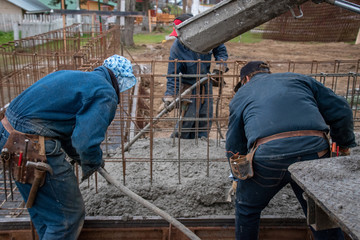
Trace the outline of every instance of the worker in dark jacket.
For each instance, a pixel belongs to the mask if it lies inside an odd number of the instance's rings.
[[[66,70],[54,72],[44,77],[28,88],[11,102],[0,125],[0,147],[3,159],[7,157],[14,161],[11,166],[15,172],[26,168],[29,172],[38,162],[28,165],[32,161],[44,160],[38,166],[46,170],[42,186],[37,190],[34,202],[29,205],[29,195],[35,182],[31,181],[31,176],[18,176],[14,174],[17,186],[26,203],[31,217],[40,239],[53,240],[57,239],[76,240],[82,228],[85,214],[84,204],[72,166],[65,158],[66,154],[73,160],[79,163],[82,169],[82,180],[86,179],[100,167],[104,165],[100,145],[104,139],[107,129],[114,117],[120,99],[119,94],[133,86],[136,82],[130,61],[121,56],[115,55],[105,60],[103,65],[90,72]],[[7,140],[15,136],[20,137],[25,137],[17,143]],[[14,147],[16,143],[20,148],[21,152],[13,152]],[[36,146],[43,147],[45,152],[37,151]],[[23,140],[28,142],[22,146]],[[31,142],[35,138],[40,140]]]
[[[226,138],[226,149],[233,176],[238,181],[236,192],[236,239],[258,239],[260,214],[274,196],[286,185],[290,183],[306,215],[306,203],[302,196],[303,191],[292,179],[287,169],[289,165],[299,161],[303,161],[329,157],[329,142],[323,133],[330,133],[332,141],[336,142],[343,154],[349,154],[349,148],[356,146],[353,130],[353,120],[352,111],[344,98],[336,95],[333,91],[311,77],[295,73],[271,73],[268,64],[260,61],[250,62],[241,69],[241,80],[235,89],[236,93],[230,104],[230,112],[228,130]],[[251,151],[255,151],[252,163],[254,175],[242,175],[248,171],[240,172],[232,164],[233,160],[239,159],[237,155],[245,155]],[[315,239],[344,239],[340,228],[313,232]]]
[[[226,47],[222,44],[206,54],[201,54],[194,52],[186,47],[176,38],[170,50],[170,54],[168,68],[168,75],[175,74],[185,74],[181,78],[181,83],[180,83],[180,78],[172,76],[167,77],[167,88],[163,98],[164,106],[168,106],[177,96],[199,80],[200,80],[200,77],[191,76],[186,78],[186,74],[190,74],[194,75],[199,74],[206,74],[210,73],[211,62],[212,54],[216,61],[226,61],[228,58]],[[212,124],[213,110],[213,85],[212,80],[203,84],[198,88],[193,89],[191,96],[184,97],[188,101],[183,101],[182,108],[184,118],[192,118],[193,120],[187,121],[183,121],[181,127],[181,135],[179,136],[178,130],[173,133],[171,137],[178,137],[189,139],[207,137]],[[218,63],[213,70],[215,78],[220,82],[221,75],[228,70],[226,63]],[[177,25],[193,16],[190,14],[183,14],[174,20],[174,24]],[[177,37],[176,29],[169,35]],[[203,118],[203,121],[194,121],[194,118]],[[208,61],[200,63],[197,60]],[[174,60],[178,60],[181,62],[174,62]],[[178,123],[176,128],[179,129]]]

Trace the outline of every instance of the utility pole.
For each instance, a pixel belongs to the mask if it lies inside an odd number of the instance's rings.
[[[102,22],[101,15],[99,15],[99,19],[100,29],[100,33],[102,33]],[[100,0],[98,0],[98,10],[101,11],[101,7]]]

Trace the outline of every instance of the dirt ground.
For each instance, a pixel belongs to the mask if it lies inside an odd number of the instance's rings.
[[[139,163],[126,163],[127,175],[126,186],[133,191],[175,217],[195,217],[213,215],[234,215],[234,209],[233,202],[227,202],[226,197],[232,182],[228,179],[229,169],[227,162],[214,162],[209,166],[210,176],[206,176],[206,168],[201,160],[199,163],[181,163],[181,168],[177,162],[155,162],[153,167],[154,171],[152,184],[149,178],[149,164]],[[268,40],[264,40],[258,43],[251,44],[239,43],[225,43],[229,56],[229,60],[249,61],[253,60],[276,61],[313,61],[350,60],[359,59],[360,53],[360,45],[353,45],[345,43],[305,43],[283,42]],[[94,176],[89,181],[82,183],[80,187],[84,197],[87,215],[122,216],[126,219],[135,216],[152,216],[156,215],[120,192],[114,187],[107,184],[102,178],[98,176],[97,195],[95,189]],[[280,191],[263,212],[263,216],[304,218],[301,208],[289,186]],[[161,44],[143,45],[131,50],[131,58],[133,62],[145,60],[168,60],[169,51],[172,41]],[[161,138],[155,140],[154,156],[173,157],[178,149],[172,147],[169,139]],[[194,147],[193,141],[180,141],[184,150],[182,154],[202,160],[201,152],[205,152],[206,144],[200,141],[198,146]],[[125,156],[130,157],[132,153],[137,157],[149,152],[148,141],[140,139],[133,145],[131,151]],[[106,168],[117,181],[122,182],[122,164],[107,163]],[[224,142],[219,146],[215,146],[213,141],[212,157],[224,158]],[[159,94],[165,91],[165,79],[159,79],[155,85]],[[113,152],[113,156],[120,157],[122,153],[118,150]],[[178,178],[178,171],[181,171],[181,179]],[[359,149],[352,151],[357,155]],[[166,73],[166,68],[160,70]]]
[[[340,42],[341,43],[326,43],[304,42],[286,42],[270,40],[262,40],[262,42],[254,43],[231,42],[225,43],[229,57],[228,61],[232,63],[236,61],[250,61],[259,60],[271,62],[282,62],[282,65],[274,64],[272,69],[277,71],[288,68],[286,62],[290,61],[297,62],[303,62],[322,61],[333,62],[336,60],[360,60],[360,44],[357,45]],[[125,54],[134,63],[145,64],[151,61],[155,61],[153,69],[148,70],[158,75],[154,79],[154,106],[160,106],[162,102],[161,98],[166,90],[166,77],[158,77],[167,73],[167,61],[169,57],[169,53],[173,40],[169,40],[165,42],[157,44],[150,44],[138,46],[129,49],[130,55]],[[227,66],[231,69],[225,75],[226,84],[222,94],[223,109],[226,109],[233,95],[233,89],[236,79],[230,76],[237,75],[239,70],[235,71],[234,63]],[[301,64],[296,66],[296,71],[302,73],[310,73],[310,64]],[[341,69],[341,72],[345,72],[356,71],[357,66],[353,64],[345,69]],[[166,135],[157,132],[155,137],[166,137]],[[227,113],[221,112],[221,117],[227,118]],[[333,67],[326,67],[329,71],[333,71]],[[164,126],[171,129],[172,125],[167,126],[165,122]],[[347,85],[344,83],[344,93]],[[213,91],[215,95],[218,88]],[[154,116],[159,112],[155,111]],[[340,91],[339,86],[336,90]],[[322,69],[321,71],[327,72]]]
[[[344,43],[326,43],[304,42],[286,42],[270,40],[262,40],[261,42],[255,43],[236,43],[232,42],[225,43],[229,56],[229,60],[251,61],[255,60],[270,61],[310,61],[315,60],[319,61],[342,60],[350,60],[359,59],[360,53],[360,43],[359,45]],[[161,44],[152,44],[137,46],[131,53],[135,60],[167,60],[169,56],[169,51],[173,40],[170,40]]]

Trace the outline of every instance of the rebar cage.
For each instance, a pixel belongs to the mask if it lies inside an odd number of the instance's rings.
[[[149,166],[149,179],[153,182],[153,174],[158,174],[157,169],[153,168],[155,162],[170,161],[179,163],[178,170],[183,162],[191,162],[204,164],[209,177],[211,162],[226,162],[224,144],[228,121],[228,106],[234,95],[234,86],[238,83],[240,70],[247,61],[227,61],[229,71],[222,76],[226,84],[213,88],[213,95],[198,95],[192,96],[198,99],[207,98],[213,100],[213,117],[205,120],[212,121],[212,126],[208,130],[208,138],[203,142],[196,138],[192,140],[194,148],[199,144],[206,144],[206,152],[191,158],[184,158],[181,152],[186,151],[180,143],[180,139],[172,138],[170,143],[175,154],[171,157],[163,157],[157,154],[154,142],[158,139],[169,139],[177,122],[189,120],[199,121],[199,118],[185,119],[181,117],[180,108],[176,108],[162,116],[158,117],[166,85],[168,60],[134,60],[128,50],[124,53],[120,43],[120,28],[115,26],[105,32],[82,32],[82,37],[78,29],[78,24],[67,28],[5,44],[0,47],[0,105],[4,106],[28,87],[41,78],[52,72],[64,69],[91,71],[102,63],[104,59],[116,53],[123,55],[132,61],[134,72],[139,82],[135,87],[121,95],[121,101],[114,120],[108,129],[105,139],[102,145],[106,162],[118,164],[123,168],[122,182],[126,183],[127,168],[125,163],[134,162],[143,162]],[[272,72],[295,72],[309,75],[333,90],[337,94],[346,98],[353,110],[354,115],[355,129],[360,129],[359,109],[359,75],[360,59],[353,60],[311,61],[273,61],[269,62]],[[16,217],[26,212],[19,194],[14,183],[10,185],[0,181],[0,211],[0,215]],[[139,133],[141,141],[147,145],[148,154],[136,157],[125,154],[132,149],[129,144]],[[196,75],[198,81],[206,76],[210,82],[209,75]],[[173,74],[177,81],[186,75]],[[98,181],[96,175],[88,181]],[[182,172],[178,171],[178,177],[180,182]],[[75,172],[79,176],[79,169],[76,165]],[[201,64],[200,60],[192,64]],[[213,67],[217,62],[211,61]],[[221,152],[216,155],[213,151]],[[199,131],[194,127],[193,131]],[[7,173],[1,173],[7,177]]]

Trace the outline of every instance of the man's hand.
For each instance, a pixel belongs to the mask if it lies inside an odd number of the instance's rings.
[[[164,108],[168,108],[172,101],[173,103],[174,99],[172,96],[166,96],[162,98],[163,103],[160,106],[158,110],[158,112],[161,112]]]
[[[222,85],[223,86],[227,83],[224,80],[223,76],[223,72],[221,71],[222,70],[214,69],[212,73],[213,75],[212,77],[211,75],[211,80],[214,87],[218,87]]]
[[[88,178],[95,172],[100,168],[103,168],[105,164],[104,160],[101,160],[101,163],[97,164],[88,164],[84,165],[84,164],[81,165],[82,169],[82,175],[81,182],[82,182]]]

